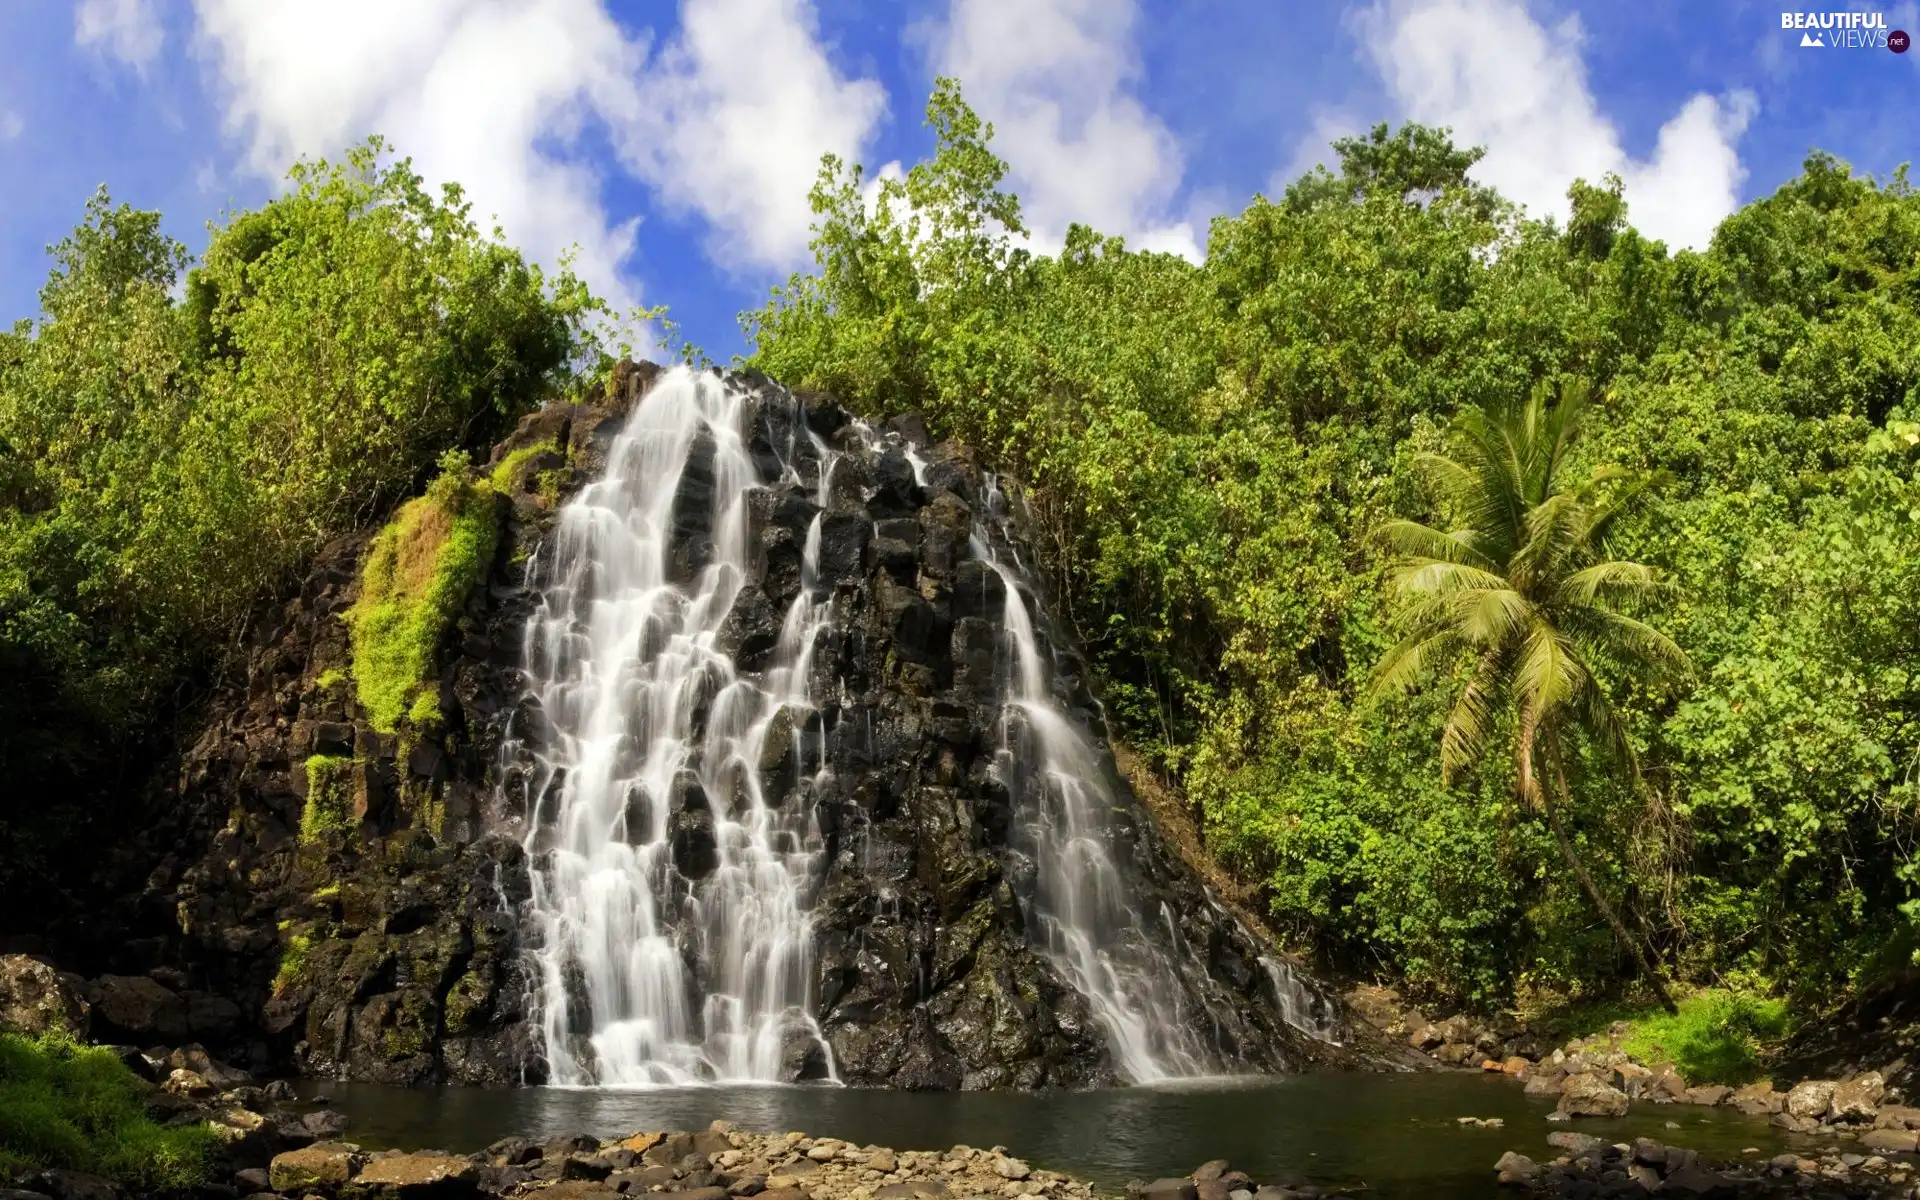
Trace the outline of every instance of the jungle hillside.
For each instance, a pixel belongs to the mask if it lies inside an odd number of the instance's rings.
[[[1487,1009],[1733,985],[1813,1010],[1913,967],[1920,905],[1914,854],[1920,728],[1920,203],[1903,171],[1875,180],[1815,151],[1798,177],[1725,219],[1705,251],[1674,251],[1637,233],[1619,179],[1573,180],[1566,222],[1532,218],[1471,177],[1479,151],[1412,124],[1334,143],[1336,161],[1212,224],[1203,262],[1138,250],[1080,225],[1050,254],[1032,247],[987,127],[945,81],[928,104],[937,150],[898,179],[827,158],[813,192],[815,264],[744,316],[751,367],[876,415],[912,411],[1022,485],[1057,614],[1088,652],[1113,729],[1184,797],[1248,907],[1324,968]],[[392,506],[532,409],[605,371],[603,308],[569,272],[546,275],[373,142],[340,163],[304,163],[281,198],[221,221],[197,262],[146,213],[97,195],[53,259],[40,310],[0,338],[0,905],[24,915],[28,896],[84,905],[94,848],[132,816],[181,719],[221,676],[247,624],[331,538],[381,524]]]

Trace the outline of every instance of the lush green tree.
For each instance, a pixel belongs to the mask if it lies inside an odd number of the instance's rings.
[[[1608,555],[1608,533],[1642,502],[1652,481],[1605,468],[1571,481],[1567,470],[1589,397],[1585,383],[1567,382],[1550,403],[1546,387],[1536,388],[1526,403],[1508,408],[1466,409],[1453,422],[1454,453],[1420,456],[1455,523],[1445,530],[1403,518],[1381,526],[1380,535],[1396,554],[1389,586],[1402,605],[1403,639],[1382,658],[1372,679],[1375,695],[1393,695],[1426,685],[1448,668],[1464,676],[1443,727],[1439,762],[1445,778],[1477,766],[1510,712],[1514,793],[1526,808],[1543,816],[1571,872],[1667,1006],[1673,1007],[1652,961],[1592,876],[1567,832],[1565,816],[1577,806],[1566,772],[1573,739],[1583,736],[1637,780],[1640,765],[1627,729],[1598,672],[1610,666],[1644,680],[1677,679],[1691,669],[1684,652],[1665,635],[1621,608],[1646,605],[1661,584],[1654,568]]]
[[[366,524],[420,485],[444,450],[489,446],[503,426],[569,380],[595,351],[590,325],[602,309],[568,271],[550,279],[499,239],[478,230],[457,187],[431,196],[405,161],[387,161],[377,140],[334,162],[300,163],[287,194],[214,228],[205,258],[189,272],[186,250],[161,232],[159,217],[95,194],[75,232],[56,246],[39,316],[0,336],[0,666],[9,681],[0,698],[0,831],[17,850],[0,858],[0,887],[54,886],[62,847],[116,816],[137,792],[144,755],[167,730],[167,718],[237,639],[256,601],[283,586],[324,539]]]

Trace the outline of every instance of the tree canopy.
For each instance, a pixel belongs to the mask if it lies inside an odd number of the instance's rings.
[[[44,886],[66,850],[119,815],[171,710],[236,637],[256,602],[284,584],[324,539],[363,525],[419,486],[445,449],[489,446],[503,427],[568,378],[591,348],[589,324],[600,306],[568,271],[553,278],[474,224],[457,187],[431,196],[406,161],[390,161],[376,139],[339,161],[297,165],[285,195],[215,226],[200,263],[160,231],[159,214],[114,203],[103,187],[88,203],[82,224],[54,248],[39,315],[0,335],[0,675],[0,831],[12,844],[0,861],[0,888]]]
[[[1470,177],[1478,154],[1439,129],[1383,126],[1335,145],[1338,162],[1213,223],[1203,263],[1145,251],[1079,226],[1055,250],[1031,244],[984,125],[945,80],[928,106],[938,149],[897,181],[829,159],[814,191],[816,263],[745,319],[756,365],[794,384],[830,388],[869,413],[913,408],[1025,480],[1055,601],[1098,665],[1118,728],[1188,791],[1215,851],[1256,882],[1278,927],[1332,960],[1456,999],[1602,995],[1632,973],[1630,960],[1565,868],[1543,810],[1515,812],[1511,757],[1460,759],[1444,781],[1440,761],[1451,693],[1431,689],[1388,711],[1367,703],[1367,683],[1396,638],[1391,548],[1367,535],[1393,520],[1444,527],[1448,498],[1424,474],[1461,414],[1514,409],[1577,378],[1593,388],[1581,438],[1556,465],[1569,482],[1604,464],[1634,478],[1669,477],[1659,496],[1607,518],[1605,558],[1663,572],[1661,630],[1695,668],[1678,688],[1621,644],[1594,647],[1587,669],[1610,702],[1609,737],[1645,769],[1639,783],[1582,744],[1566,765],[1579,782],[1564,821],[1607,900],[1678,975],[1789,980],[1812,996],[1907,960],[1915,943],[1914,840],[1920,541],[1920,205],[1903,171],[1876,181],[1816,152],[1799,177],[1727,218],[1705,250],[1676,252],[1634,230],[1621,180],[1573,181],[1567,223],[1531,218]],[[1623,592],[1637,575],[1623,565],[1594,587]]]

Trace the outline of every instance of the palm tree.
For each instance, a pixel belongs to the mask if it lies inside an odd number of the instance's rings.
[[[1646,600],[1663,585],[1654,567],[1608,557],[1607,539],[1618,519],[1641,504],[1660,479],[1615,468],[1598,468],[1585,481],[1571,484],[1561,475],[1589,400],[1584,383],[1564,386],[1554,404],[1543,385],[1518,407],[1464,411],[1452,425],[1453,455],[1423,454],[1419,460],[1449,504],[1458,526],[1446,531],[1412,521],[1390,521],[1378,535],[1397,557],[1388,586],[1403,606],[1404,638],[1383,658],[1371,685],[1375,698],[1414,691],[1441,669],[1471,664],[1444,726],[1440,753],[1444,782],[1485,754],[1499,715],[1511,711],[1515,795],[1522,806],[1542,815],[1575,877],[1670,1012],[1674,1006],[1650,957],[1594,881],[1567,834],[1563,814],[1573,806],[1565,765],[1568,739],[1578,732],[1638,782],[1638,761],[1619,716],[1592,668],[1600,660],[1655,681],[1673,680],[1691,670],[1684,652],[1665,635],[1616,607]]]

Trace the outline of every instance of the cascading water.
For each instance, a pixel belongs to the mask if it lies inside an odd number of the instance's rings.
[[[1004,907],[1019,962],[1078,991],[1119,1075],[1137,1082],[1204,1075],[1241,1061],[1281,1062],[1273,1035],[1212,974],[1221,942],[1189,911],[1202,893],[1170,890],[1163,865],[1150,889],[1115,811],[1130,803],[1062,678],[999,487],[943,458],[937,483],[911,445],[757,382],[678,369],[657,378],[606,450],[604,474],[566,504],[528,571],[541,597],[524,633],[528,699],[503,748],[503,788],[515,789],[527,821],[538,1033],[552,1084],[623,1086],[836,1077],[824,1024],[849,1043],[849,1072],[863,1073],[882,1024],[937,1078],[944,1027],[962,1039],[1004,1017],[966,1017],[951,967],[931,880],[983,850],[996,854],[1025,914]],[[951,796],[962,779],[998,782],[971,795],[995,831],[929,859],[901,859],[901,837],[917,837],[909,797]],[[1005,590],[999,611],[953,617],[964,558]],[[1268,978],[1287,1023],[1309,1031],[1309,1006],[1270,965]],[[1002,658],[979,675],[960,667],[984,626]],[[967,727],[935,745],[919,712]],[[1026,1028],[1055,1039],[1082,1036],[1028,1016]],[[824,892],[837,896],[824,927],[811,909]],[[950,757],[978,752],[976,776]],[[902,758],[871,755],[886,737]],[[997,1052],[976,1039],[973,1063]],[[1176,920],[1167,896],[1189,896]]]
[[[1010,660],[1002,721],[1005,739],[997,769],[1013,796],[1017,823],[1036,868],[1033,908],[1040,947],[1088,1001],[1106,1033],[1116,1064],[1134,1083],[1191,1077],[1220,1070],[1214,1053],[1196,1036],[1176,970],[1166,951],[1147,931],[1115,856],[1110,815],[1118,803],[1090,737],[1065,717],[1017,574],[1000,558],[984,528],[971,539],[973,553],[993,566],[1005,585],[1004,621]],[[1000,516],[1005,498],[989,478],[985,504],[990,518]]]
[[[817,586],[818,518],[806,545],[800,586],[764,672],[747,678],[715,643],[749,571],[747,532],[749,492],[761,481],[741,437],[743,395],[716,376],[670,372],[642,398],[608,453],[605,474],[566,505],[536,575],[545,581],[540,607],[527,626],[524,662],[547,727],[528,842],[535,863],[531,912],[538,948],[540,1029],[553,1084],[629,1085],[782,1078],[782,1056],[795,1039],[811,1038],[832,1067],[808,1010],[811,940],[804,898],[819,869],[822,843],[813,807],[804,797],[768,796],[761,767],[768,755],[821,763],[820,749],[806,746],[810,654],[829,610]],[[690,580],[674,583],[676,523],[711,530],[711,549]],[[710,447],[711,487],[686,475],[705,471]],[[688,514],[688,498],[710,511]]]

